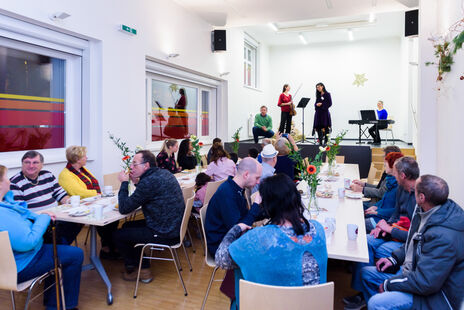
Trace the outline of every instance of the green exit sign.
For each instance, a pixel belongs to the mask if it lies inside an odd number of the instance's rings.
[[[121,24],[119,30],[128,34],[135,35],[137,34],[137,30],[134,28],[128,27],[130,26],[125,25]]]

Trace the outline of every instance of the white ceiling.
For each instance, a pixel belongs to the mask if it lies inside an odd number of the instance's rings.
[[[270,22],[283,22],[337,17],[367,15],[373,11],[377,13],[397,11],[403,11],[418,5],[418,0],[173,0],[190,11],[195,13],[214,26],[239,27],[266,24]]]
[[[314,28],[310,31],[284,32],[275,32],[267,25],[260,25],[243,27],[243,30],[258,41],[271,46],[292,45],[303,45],[298,35],[301,34],[306,40],[309,45],[316,43],[337,42],[349,42],[347,27],[336,28],[332,25],[343,25],[348,24],[353,21],[364,21],[362,26],[356,27],[352,27],[353,37],[354,41],[372,39],[384,37],[400,37],[404,35],[404,12],[390,12],[390,13],[375,14],[375,21],[372,23],[368,23],[369,15],[364,15],[347,18],[335,18],[311,20],[304,23],[309,28]],[[278,28],[287,27],[296,23],[277,23]],[[311,27],[311,25],[329,25],[326,27]],[[297,25],[301,25],[300,21]]]

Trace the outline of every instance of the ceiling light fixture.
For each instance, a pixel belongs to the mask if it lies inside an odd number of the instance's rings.
[[[49,18],[53,21],[63,20],[71,16],[71,15],[65,12],[54,12]]]
[[[222,74],[221,72],[219,76],[221,77],[226,76],[230,74],[230,72],[223,72]]]
[[[375,13],[371,12],[369,15],[369,23],[371,23],[375,22],[376,18],[376,17]]]
[[[353,41],[354,40],[353,33],[352,29],[348,29],[348,37],[349,41]]]
[[[174,58],[178,57],[180,54],[176,53],[171,53],[167,55],[167,59]]]
[[[271,22],[269,22],[268,25],[269,29],[270,27],[273,31],[277,31],[279,30],[275,24]]]
[[[301,42],[305,45],[309,44],[308,43],[303,35],[304,34],[299,33],[301,34],[298,35]]]

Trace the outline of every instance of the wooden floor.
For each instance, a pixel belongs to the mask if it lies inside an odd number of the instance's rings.
[[[184,296],[183,290],[172,262],[152,261],[152,271],[155,280],[148,284],[140,283],[137,299],[132,298],[135,282],[126,282],[120,277],[123,266],[122,261],[102,261],[113,286],[114,303],[110,307],[106,303],[106,287],[95,270],[82,272],[79,302],[79,310],[96,309],[135,309],[158,309],[162,310],[187,309],[200,309],[205,292],[212,270],[205,265],[200,243],[198,239],[194,238],[197,253],[192,253],[192,248],[187,248],[193,267],[193,272],[189,272],[184,255],[179,252],[183,269],[182,273],[188,292],[188,296]],[[329,260],[328,281],[335,281],[335,309],[343,309],[341,298],[353,294],[350,285],[351,274],[347,272],[347,263],[340,261]],[[219,290],[220,282],[214,282],[206,306],[207,310],[229,309],[229,300]],[[11,309],[10,294],[6,291],[0,291],[0,310]],[[17,309],[24,307],[25,293],[16,293],[16,299]],[[31,304],[30,309],[43,309],[41,296]],[[79,244],[82,248],[87,229],[83,229],[79,236]],[[218,271],[216,278],[221,280],[224,275],[223,271]],[[88,254],[88,244],[85,250],[87,260]]]

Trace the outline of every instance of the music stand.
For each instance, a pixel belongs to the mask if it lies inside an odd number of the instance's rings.
[[[299,102],[297,106],[298,108],[302,108],[302,137],[300,142],[302,143],[305,142],[311,142],[306,140],[304,132],[304,110],[309,102],[310,100],[310,98],[308,98],[302,97]]]

